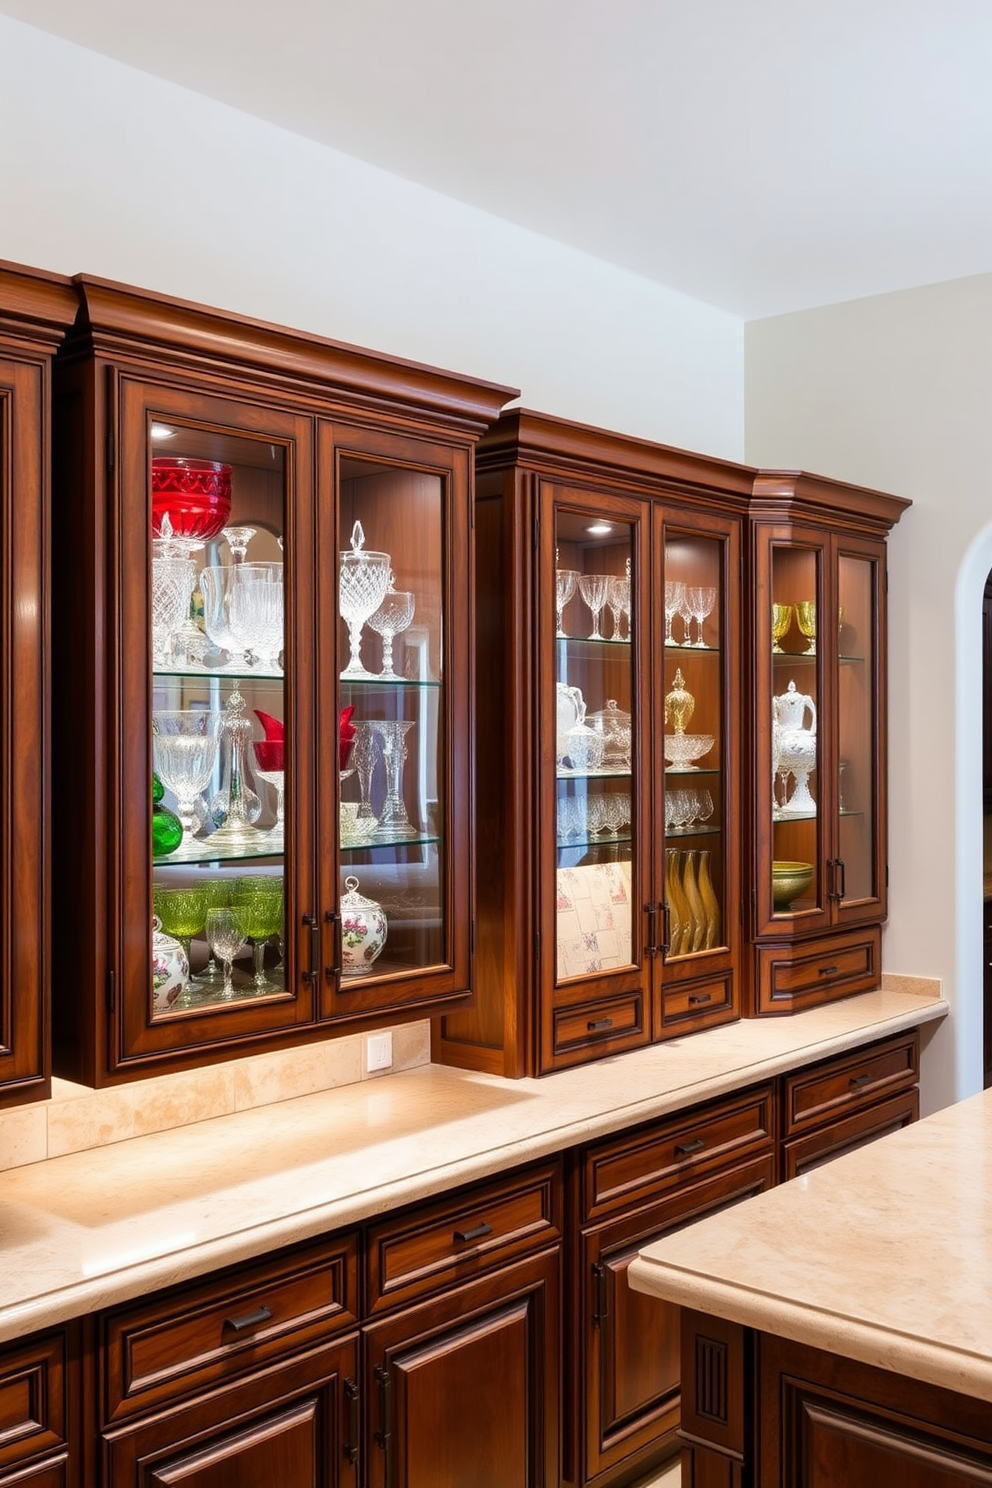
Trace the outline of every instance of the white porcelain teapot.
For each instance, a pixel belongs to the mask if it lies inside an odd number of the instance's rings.
[[[816,815],[816,804],[809,787],[809,777],[817,762],[816,728],[817,718],[815,703],[809,695],[799,693],[794,681],[790,681],[786,693],[773,697],[772,750],[773,795],[776,775],[782,779],[784,799],[776,807],[777,815]],[[787,791],[787,776],[793,774],[795,783],[791,795]],[[808,714],[811,726],[804,726]]]

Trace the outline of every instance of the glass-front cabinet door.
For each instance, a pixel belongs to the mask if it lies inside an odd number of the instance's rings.
[[[662,714],[656,729],[662,757],[655,765],[661,780],[663,863],[660,856],[663,968],[656,1015],[661,1033],[674,1033],[689,1023],[696,1027],[737,1014],[734,961],[739,938],[739,851],[729,829],[739,818],[738,773],[733,767],[738,709],[739,637],[731,618],[736,612],[736,577],[739,566],[738,525],[697,514],[657,511],[657,546],[663,556],[657,606],[663,614],[660,678],[656,707]]]
[[[548,1064],[567,1064],[589,1056],[590,1049],[623,1049],[647,1042],[650,1036],[650,961],[648,950],[652,922],[650,774],[644,680],[650,647],[648,591],[643,572],[650,555],[650,507],[612,497],[548,486],[542,520],[549,579],[542,637],[542,675],[547,679],[541,718],[541,759],[548,785],[542,804],[550,918],[542,932],[542,963],[547,983],[542,1033]]]
[[[838,920],[860,919],[866,912],[876,916],[884,912],[886,898],[884,848],[886,837],[885,795],[880,778],[885,710],[880,696],[881,658],[885,653],[881,599],[884,583],[884,553],[875,545],[844,539],[837,542],[837,574],[838,660],[835,674],[837,735],[835,822],[835,849],[831,872],[830,891]]]
[[[320,475],[336,493],[336,526],[321,519],[321,614],[318,646],[327,659],[337,656],[336,675],[323,677],[319,704],[322,739],[321,805],[325,812],[320,859],[321,902],[333,907],[324,922],[323,1005],[326,1016],[356,1018],[393,1007],[408,1009],[464,990],[468,980],[471,899],[468,860],[470,783],[467,771],[470,537],[465,503],[453,498],[468,482],[467,457],[444,448],[340,426],[320,428]]]

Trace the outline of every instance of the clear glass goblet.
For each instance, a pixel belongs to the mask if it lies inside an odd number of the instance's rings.
[[[162,783],[176,795],[178,815],[183,828],[183,840],[171,857],[175,859],[194,854],[198,849],[193,839],[202,824],[196,812],[196,800],[209,782],[217,761],[222,714],[203,710],[156,710],[153,714],[153,734],[152,739],[154,768]]]
[[[369,627],[382,636],[383,644],[383,666],[380,676],[388,680],[403,680],[393,669],[393,645],[394,637],[408,629],[414,616],[415,596],[412,592],[389,590],[384,596],[379,606],[368,618]]]
[[[363,625],[379,607],[392,582],[391,560],[389,554],[364,549],[364,533],[360,520],[353,526],[351,551],[340,551],[339,596],[339,610],[348,627],[351,656],[341,678],[368,678],[373,675],[364,668],[361,661],[361,636]]]
[[[705,621],[715,608],[717,597],[717,588],[712,586],[688,586],[686,593],[688,609],[696,621],[698,629],[698,638],[694,645],[704,648],[705,644],[703,629]]]
[[[621,622],[624,615],[629,613],[630,603],[630,578],[621,576],[610,576],[607,593],[607,604],[612,616],[613,627],[611,639],[618,642],[625,638],[621,635]]]
[[[581,597],[593,614],[593,628],[590,639],[603,639],[600,630],[600,615],[606,601],[610,575],[601,574],[584,574],[580,573],[578,577],[578,586]]]
[[[273,787],[276,792],[276,820],[267,835],[274,845],[282,843],[284,836],[284,797],[285,779],[284,760],[285,746],[283,741],[271,740],[253,741],[253,748],[256,762],[255,771],[257,777]]]
[[[246,561],[247,550],[251,540],[256,534],[257,529],[250,526],[229,526],[222,529],[221,535],[226,539],[229,550],[231,565],[236,566]]]
[[[229,624],[231,633],[239,650],[252,655],[266,668],[277,669],[284,642],[284,572],[282,563],[243,563],[232,570],[229,583]]]
[[[196,578],[196,563],[186,556],[152,556],[151,571],[152,652],[154,667],[167,667],[172,663],[175,637],[189,617],[191,598]]]
[[[227,655],[228,663],[233,666],[248,666],[248,660],[231,631],[229,613],[231,577],[236,571],[233,565],[203,567],[199,576],[199,586],[203,599],[203,619],[205,633],[213,646]]]
[[[414,726],[413,720],[385,720],[374,722],[372,726],[381,741],[387,780],[387,790],[376,833],[378,838],[401,838],[415,833],[415,827],[409,816],[403,797],[403,767],[407,757],[406,735]]]
[[[240,912],[233,907],[207,910],[205,929],[208,945],[221,962],[223,973],[222,987],[215,994],[216,1000],[231,1000],[235,994],[232,977],[233,961],[246,944],[247,934]]]
[[[677,645],[672,629],[674,617],[679,612],[684,599],[685,584],[680,581],[665,581],[665,588],[664,607],[666,628],[665,639],[665,645]]]
[[[557,626],[556,633],[559,638],[567,638],[563,626],[563,611],[575,593],[577,581],[579,576],[577,571],[569,569],[556,569],[556,598]]]
[[[683,625],[683,635],[682,646],[689,646],[693,644],[691,635],[692,611],[689,601],[689,586],[684,584],[678,609],[678,613]]]
[[[372,809],[371,798],[372,783],[376,766],[381,756],[380,749],[372,722],[361,720],[353,724],[355,732],[350,762],[358,777],[360,800],[356,820],[362,824],[362,830],[369,833],[377,824],[377,819]]]
[[[197,886],[204,899],[204,931],[206,914],[212,909],[229,907],[232,883],[229,878],[206,879]],[[203,969],[190,979],[193,988],[208,990],[222,981],[222,971],[212,950],[208,947],[209,955],[207,963]]]

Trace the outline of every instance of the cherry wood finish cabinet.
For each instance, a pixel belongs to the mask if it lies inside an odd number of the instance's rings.
[[[48,876],[51,839],[50,790],[51,683],[49,670],[50,558],[50,483],[49,479],[51,359],[75,312],[75,297],[69,281],[10,264],[0,264],[0,556],[4,577],[0,615],[0,729],[5,763],[0,786],[0,1105],[45,1097],[50,1091],[48,992],[50,976]]]
[[[754,945],[748,1010],[755,1014],[786,1012],[877,986],[880,977],[881,925],[887,912],[885,536],[909,504],[901,498],[804,475],[760,472],[755,480],[748,533],[754,643],[751,727],[756,749],[751,875],[751,914]]]
[[[738,1017],[740,753],[740,528],[750,487],[749,471],[528,412],[512,411],[485,435],[477,448],[477,654],[476,813],[478,837],[475,1005],[436,1023],[435,1058],[513,1076],[544,1073]]]
[[[85,277],[76,281],[81,313],[56,365],[57,493],[53,651],[59,670],[52,737],[57,779],[54,914],[73,963],[55,980],[56,1069],[96,1085],[374,1022],[419,1015],[469,996],[471,948],[472,444],[512,391]]]

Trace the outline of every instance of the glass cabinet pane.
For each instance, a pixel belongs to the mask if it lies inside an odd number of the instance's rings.
[[[632,964],[635,837],[636,810],[632,810],[633,747],[632,530],[628,521],[598,520],[589,512],[556,511],[556,633],[554,638],[556,694],[556,841],[557,981],[609,972]]]
[[[449,958],[446,902],[447,799],[445,638],[443,620],[445,563],[444,520],[447,480],[440,475],[345,455],[339,463],[339,525],[340,703],[338,767],[340,773],[341,985],[442,966]]]
[[[664,554],[664,779],[666,963],[726,945],[723,745],[725,731],[723,642],[726,598],[723,592],[724,542],[707,536],[667,533]]]
[[[839,854],[841,879],[836,891],[842,903],[876,897],[878,890],[874,880],[874,804],[877,798],[874,729],[877,712],[874,691],[876,668],[874,649],[875,623],[875,562],[855,556],[839,556],[839,639],[838,720],[839,742],[837,797]]]
[[[773,857],[771,868],[773,914],[782,916],[821,906],[817,867],[820,862],[820,737],[818,730],[817,598],[821,591],[821,555],[818,549],[777,545],[772,548],[772,607],[770,632],[773,690],[771,702]]]
[[[157,1020],[287,993],[283,949],[284,917],[285,793],[293,740],[287,736],[284,678],[285,614],[283,572],[286,470],[284,447],[219,429],[190,428],[171,420],[151,425],[150,637],[152,672],[151,722],[152,896],[153,908],[151,1018]]]

